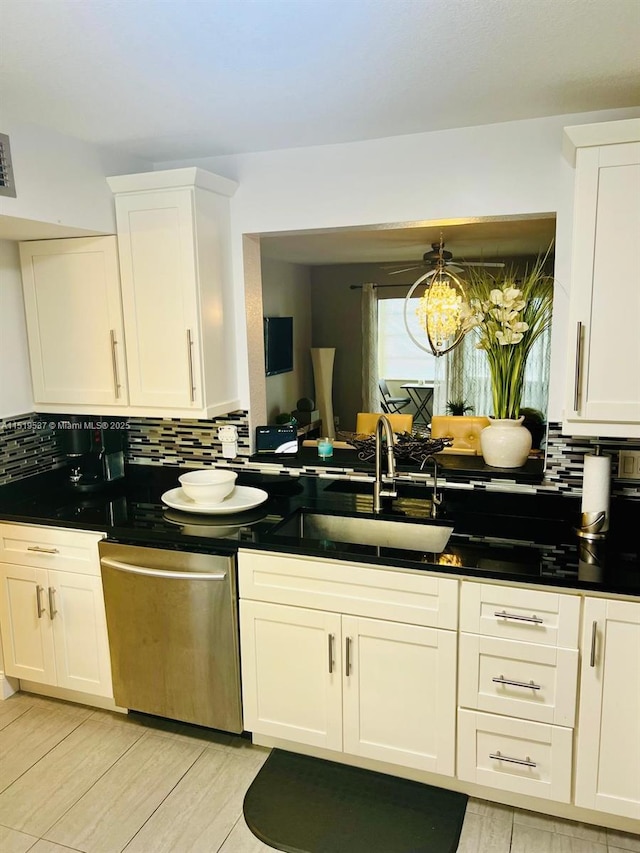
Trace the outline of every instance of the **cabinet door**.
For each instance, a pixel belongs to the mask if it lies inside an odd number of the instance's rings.
[[[144,193],[121,194],[116,197],[116,207],[121,266],[122,287],[131,405],[166,408],[200,408],[203,404],[198,313],[197,276],[194,227],[193,194],[188,188]]]
[[[342,750],[342,713],[340,615],[254,601],[240,600],[240,616],[244,726],[249,731],[336,750]]]
[[[582,650],[582,669],[577,748],[576,788],[575,805],[640,820],[640,607],[639,603],[586,598],[585,602]]]
[[[36,404],[94,404],[127,405],[126,367],[116,237],[98,237],[27,242],[20,244],[20,250],[34,399]]]
[[[456,661],[456,632],[348,616],[343,616],[344,752],[452,776],[454,772],[455,747]]]
[[[58,686],[96,695],[113,697],[107,631],[101,579],[98,577],[70,572],[49,571],[47,593],[50,615],[53,627],[57,680]]]
[[[56,685],[56,671],[52,625],[48,610],[47,585],[47,570],[9,564],[0,565],[0,617],[5,671],[8,675],[44,684]]]
[[[577,155],[572,272],[572,324],[570,328],[576,372],[573,376],[567,408],[568,419],[621,424],[640,424],[640,337],[638,333],[640,321],[640,240],[640,142],[578,150]]]

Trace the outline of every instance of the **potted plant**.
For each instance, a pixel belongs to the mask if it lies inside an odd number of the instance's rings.
[[[532,449],[540,449],[545,432],[545,417],[542,412],[534,408],[522,407],[519,414],[524,417],[523,426],[528,429],[532,436]]]
[[[468,404],[468,402],[464,399],[448,400],[445,408],[447,414],[454,416],[465,416],[468,412],[470,413],[474,411],[474,407]]]
[[[549,251],[519,278],[513,270],[506,270],[495,276],[484,269],[470,268],[467,289],[467,302],[462,306],[463,328],[476,334],[478,347],[486,352],[491,379],[493,410],[491,425],[481,433],[481,448],[487,464],[497,467],[521,467],[526,460],[531,446],[531,434],[522,427],[523,417],[520,412],[526,363],[534,343],[551,325],[553,294],[552,279],[544,270]]]

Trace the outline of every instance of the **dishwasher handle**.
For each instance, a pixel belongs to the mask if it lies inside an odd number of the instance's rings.
[[[100,563],[106,567],[123,572],[133,574],[165,579],[190,581],[195,580],[218,581],[224,581],[227,576],[227,572],[183,572],[158,569],[158,570],[135,565],[103,557]]]

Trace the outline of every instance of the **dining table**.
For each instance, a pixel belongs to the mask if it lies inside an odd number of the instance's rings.
[[[414,423],[418,423],[424,425],[428,425],[431,420],[433,412],[432,411],[435,383],[426,381],[428,382],[409,382],[401,385],[402,389],[406,391],[416,409],[414,416]]]

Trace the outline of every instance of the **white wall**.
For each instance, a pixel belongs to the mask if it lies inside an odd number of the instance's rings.
[[[559,284],[554,312],[552,383],[549,408],[550,419],[561,419],[565,368],[571,237],[573,171],[562,155],[562,127],[569,125],[628,118],[640,115],[637,109],[586,113],[404,136],[363,142],[175,162],[154,164],[155,169],[194,164],[239,181],[239,188],[232,200],[234,286],[238,299],[237,328],[240,393],[245,406],[249,401],[245,319],[243,303],[242,234],[332,228],[381,223],[400,223],[557,212],[556,278]]]
[[[33,412],[33,403],[28,355],[23,296],[17,243],[0,239],[0,418]]]
[[[0,239],[36,239],[54,236],[77,236],[94,233],[115,233],[115,215],[112,195],[104,176],[151,170],[151,164],[137,157],[119,154],[33,124],[15,123],[3,115],[2,132],[9,135],[17,198],[0,197]],[[51,231],[52,226],[61,230],[57,233]],[[65,229],[78,229],[74,233]]]
[[[293,316],[293,338],[294,356],[293,371],[265,378],[266,384],[268,422],[273,423],[276,415],[285,412],[290,412],[296,408],[297,400],[303,397],[313,397],[313,382],[310,351],[312,345],[311,324],[311,311],[310,272],[309,267],[266,258],[262,258],[263,299],[263,316]]]

